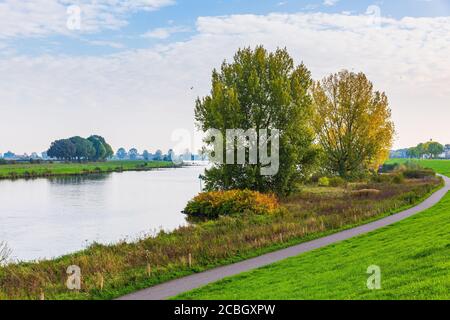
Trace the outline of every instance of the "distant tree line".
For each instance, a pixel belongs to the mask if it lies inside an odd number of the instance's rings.
[[[444,146],[438,142],[430,141],[431,142],[421,143],[416,146],[417,147],[412,147],[407,150],[407,156],[410,158],[422,158],[426,157],[432,159],[437,158],[444,152],[446,148],[450,147],[450,145]]]
[[[105,140],[103,137],[97,135],[93,135],[86,139],[78,136],[77,136],[66,139],[57,140],[53,142],[47,152],[48,157],[69,161],[103,161],[114,155],[114,153],[110,145]]]
[[[148,151],[149,150],[144,150],[141,156],[136,148],[132,148],[127,152],[125,148],[122,147],[117,150],[116,156],[118,160],[123,160],[127,159],[132,160],[142,159],[148,161],[171,161],[174,159],[175,155],[174,151],[171,149],[165,154],[160,150],[158,150],[153,154]],[[186,160],[190,160],[190,156],[189,159],[183,158]]]

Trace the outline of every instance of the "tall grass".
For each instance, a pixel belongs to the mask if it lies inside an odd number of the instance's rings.
[[[96,244],[81,252],[50,261],[9,265],[0,269],[0,299],[37,299],[43,291],[47,299],[103,299],[116,297],[130,292],[175,278],[241,260],[318,237],[393,213],[418,202],[443,182],[439,179],[424,179],[408,180],[403,184],[396,185],[381,183],[351,185],[348,189],[342,188],[310,188],[281,201],[285,209],[270,215],[247,215],[239,217],[229,216],[191,226],[182,227],[170,233],[161,232],[155,237],[147,238],[132,244],[122,243],[108,246]],[[82,289],[78,291],[70,291],[65,286],[66,270],[69,265],[78,265],[82,272]],[[376,189],[381,191],[376,194],[367,194],[364,198],[352,192],[360,189]]]

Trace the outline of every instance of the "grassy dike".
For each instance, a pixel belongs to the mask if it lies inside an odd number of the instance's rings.
[[[408,180],[401,184],[381,183],[357,184],[344,188],[326,188],[310,187],[289,198],[282,201],[284,209],[273,215],[250,215],[242,217],[223,217],[218,220],[180,228],[170,233],[161,232],[158,236],[141,240],[135,243],[120,243],[108,246],[95,244],[86,250],[49,261],[13,264],[0,269],[0,299],[38,299],[43,294],[46,299],[110,299],[176,278],[210,269],[214,267],[240,261],[279,249],[317,238],[378,219],[413,206],[424,199],[435,190],[442,186],[442,181],[438,179]],[[67,278],[66,270],[69,265],[78,265],[82,270],[82,289],[78,291],[69,291],[64,284]],[[372,198],[363,197],[352,191],[369,188],[381,190]]]
[[[156,161],[106,161],[108,162],[84,163],[43,163],[39,164],[23,163],[0,165],[0,179],[36,178],[39,177],[68,176],[93,174],[128,171],[144,171],[159,168],[175,167],[172,162]]]

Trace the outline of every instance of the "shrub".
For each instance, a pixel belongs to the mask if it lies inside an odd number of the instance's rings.
[[[333,177],[329,179],[329,185],[333,187],[341,187],[346,185],[347,184],[346,180],[340,177]]]
[[[318,180],[318,185],[322,187],[328,187],[330,185],[330,181],[327,177],[323,177]]]
[[[381,171],[384,173],[392,172],[397,169],[397,168],[399,165],[398,163],[388,164],[384,163],[386,164],[383,164]]]
[[[433,177],[437,174],[431,169],[408,169],[403,172],[404,177],[411,179],[421,179],[429,177]]]
[[[213,219],[222,216],[240,214],[272,214],[279,206],[276,197],[272,194],[263,194],[255,191],[245,190],[232,190],[228,191],[217,191],[201,193],[188,203],[183,212],[189,216]]]
[[[405,178],[403,174],[403,173],[400,172],[400,173],[395,174],[392,179],[392,182],[397,184],[401,184],[404,183]]]
[[[393,176],[390,174],[374,174],[371,180],[376,183],[392,183],[393,179]]]

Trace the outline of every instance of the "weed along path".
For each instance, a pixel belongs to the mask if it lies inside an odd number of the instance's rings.
[[[450,190],[450,179],[442,175],[445,182],[445,186],[433,194],[423,202],[414,207],[391,216],[351,229],[343,231],[321,238],[267,254],[237,263],[184,277],[154,286],[119,298],[119,300],[163,300],[217,281],[227,277],[268,265],[316,249],[320,248],[364,234],[392,224],[412,216],[425,210],[430,208],[439,202]]]

